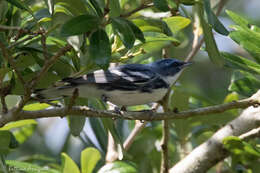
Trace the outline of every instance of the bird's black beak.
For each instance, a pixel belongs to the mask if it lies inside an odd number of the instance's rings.
[[[182,68],[185,67],[189,66],[194,63],[190,62],[183,62],[183,65],[181,66]]]

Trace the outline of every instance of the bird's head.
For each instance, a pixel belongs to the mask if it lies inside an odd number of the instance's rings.
[[[151,64],[152,67],[155,68],[158,73],[164,76],[173,76],[175,75],[183,69],[183,68],[188,66],[192,64],[191,62],[185,62],[172,58],[166,58],[168,59],[164,59],[158,60],[152,63]]]

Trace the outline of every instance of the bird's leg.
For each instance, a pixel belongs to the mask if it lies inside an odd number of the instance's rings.
[[[118,114],[121,114],[122,116],[121,108],[114,104],[108,101],[108,97],[106,95],[102,95],[101,98],[101,99],[104,103],[108,104],[108,110],[111,110]]]

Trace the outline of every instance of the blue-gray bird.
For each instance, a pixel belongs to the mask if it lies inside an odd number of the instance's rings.
[[[145,104],[159,101],[164,97],[170,87],[177,79],[183,69],[191,64],[190,62],[185,62],[171,58],[156,60],[155,62],[147,64],[128,64],[110,68],[106,71],[102,70],[98,70],[76,78],[65,78],[61,81],[64,85],[46,89],[38,90],[35,94],[38,99],[53,99],[65,96],[72,96],[75,90],[77,88],[79,97],[92,98],[99,98],[110,102],[118,106],[128,106]]]

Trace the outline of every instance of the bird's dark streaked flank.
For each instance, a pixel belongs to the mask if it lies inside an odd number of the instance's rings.
[[[102,98],[118,106],[128,106],[144,104],[158,101],[162,99],[171,85],[175,82],[183,69],[192,63],[184,62],[171,58],[159,60],[149,64],[127,64],[108,69],[107,71],[99,70],[93,72],[76,78],[66,78],[62,80],[63,84],[62,86],[43,89],[36,91],[35,97],[45,100],[59,98],[63,96],[72,96],[75,89],[77,88],[78,90],[79,97],[92,98]]]

